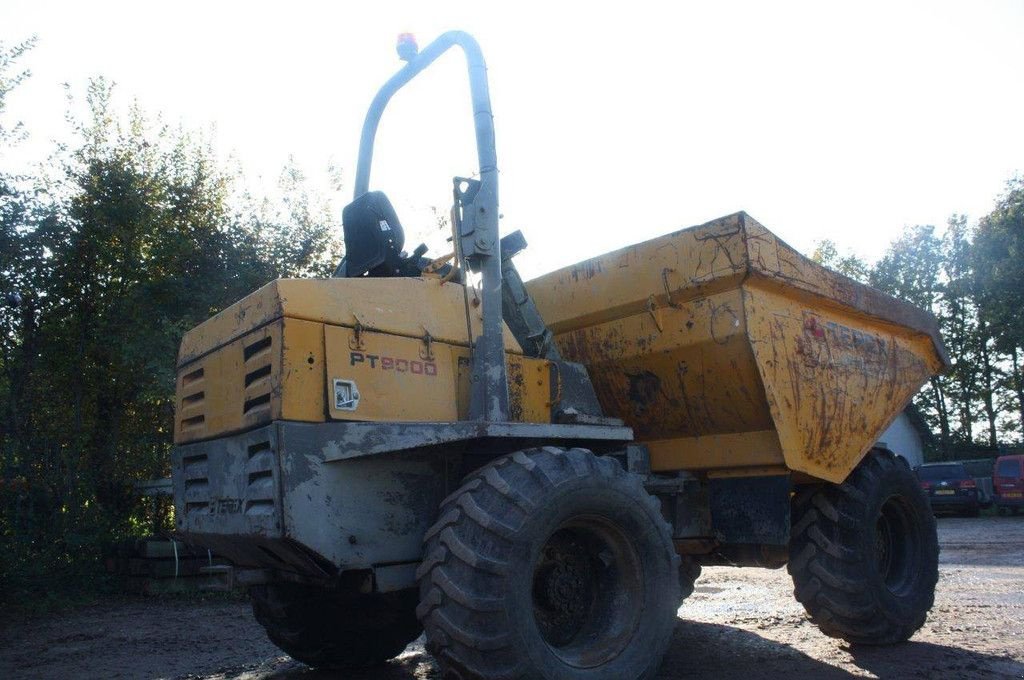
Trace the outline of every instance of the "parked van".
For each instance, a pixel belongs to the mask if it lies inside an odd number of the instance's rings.
[[[1018,514],[1020,508],[1024,507],[1024,455],[1010,455],[997,458],[993,470],[993,478],[994,500],[1000,514],[1006,514],[1007,510],[1011,510],[1014,515]]]

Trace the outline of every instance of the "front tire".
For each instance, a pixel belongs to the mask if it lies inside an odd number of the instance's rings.
[[[934,591],[938,576],[938,545],[935,520],[927,500],[912,473],[886,451],[876,450],[869,453],[843,484],[800,489],[793,499],[793,523],[788,570],[794,580],[795,596],[819,628],[828,635],[861,644],[889,644],[907,640],[922,626],[934,600]]]
[[[462,487],[442,503],[438,522],[426,533],[424,559],[419,571],[421,601],[417,611],[427,635],[427,648],[438,660],[445,678],[543,678],[603,680],[653,677],[672,638],[680,592],[679,560],[673,548],[670,528],[661,515],[658,501],[645,492],[640,477],[627,473],[614,459],[597,457],[587,450],[546,448],[514,453],[493,462],[470,476]]]
[[[398,655],[420,634],[421,628],[415,616],[416,592],[411,590],[394,593],[341,598],[334,592],[321,588],[289,583],[274,583],[251,587],[249,592],[255,616],[273,643],[293,658],[310,666],[326,669],[342,669],[374,666]]]

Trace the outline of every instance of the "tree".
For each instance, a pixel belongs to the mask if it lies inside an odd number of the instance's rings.
[[[47,179],[28,179],[38,200],[17,219],[18,256],[5,263],[5,274],[16,271],[25,296],[21,324],[5,326],[4,378],[0,385],[5,463],[0,488],[0,570],[5,574],[4,587],[56,589],[95,569],[102,544],[131,534],[153,521],[131,487],[134,481],[167,475],[172,434],[175,358],[183,333],[275,277],[324,273],[336,258],[336,226],[324,202],[293,167],[285,173],[280,197],[266,201],[238,202],[240,177],[224,170],[207,142],[182,130],[173,130],[135,105],[124,117],[114,113],[113,86],[101,78],[88,83],[85,117],[73,121],[78,142],[57,157]]]
[[[870,271],[869,282],[884,292],[907,301],[938,316],[942,313],[941,303],[943,292],[940,277],[943,260],[942,244],[935,234],[933,225],[907,228]],[[918,394],[917,405],[926,418],[939,427],[941,448],[948,450],[952,432],[949,402],[949,378],[943,374],[930,379],[930,390]]]
[[[977,381],[979,366],[976,360],[979,341],[979,331],[977,321],[973,272],[969,255],[970,243],[966,216],[955,215],[950,218],[941,246],[941,270],[943,281],[939,322],[941,332],[952,362],[948,380],[958,416],[958,438],[965,443],[972,443],[974,418],[972,410],[974,400],[978,394]]]
[[[7,304],[7,297],[20,296],[29,273],[38,263],[40,252],[27,226],[32,218],[32,198],[22,187],[26,179],[6,170],[7,154],[12,147],[24,138],[24,126],[20,123],[8,124],[4,116],[9,96],[29,75],[29,71],[20,68],[19,63],[32,48],[36,40],[32,39],[9,47],[0,41],[0,465],[0,479],[14,476],[10,473],[14,463],[19,407],[24,404],[25,365],[33,356],[34,318],[28,308]]]
[[[869,276],[870,268],[865,261],[853,253],[841,254],[833,241],[826,239],[817,242],[811,259],[820,264],[862,283],[867,282]]]
[[[248,193],[244,193],[239,197],[235,219],[239,232],[257,260],[267,266],[268,278],[326,277],[332,274],[341,256],[340,225],[330,204],[310,188],[308,179],[290,157],[278,180],[276,194],[258,200]]]
[[[1024,328],[1024,220],[1024,178],[1018,177],[1007,183],[1006,191],[999,199],[994,210],[980,221],[974,241],[973,255],[976,269],[980,300],[980,319],[990,330],[994,348],[1008,356],[1007,376],[1006,383],[1016,402],[1018,430],[1024,435]]]

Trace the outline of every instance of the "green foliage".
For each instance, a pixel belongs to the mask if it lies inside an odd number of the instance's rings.
[[[4,334],[0,386],[2,476],[0,480],[0,573],[4,573],[2,598],[36,596],[96,579],[103,546],[127,536],[167,526],[168,507],[143,503],[133,488],[133,481],[167,476],[173,419],[174,359],[183,333],[266,282],[280,276],[323,275],[337,259],[339,228],[325,201],[314,194],[297,168],[287,168],[274,201],[239,197],[240,178],[225,171],[205,141],[148,117],[136,106],[123,117],[115,114],[112,85],[100,78],[88,84],[83,120],[71,119],[78,141],[72,148],[56,155],[47,177],[30,179],[27,193],[10,189],[2,204],[4,285],[19,288],[25,304],[0,316]]]
[[[282,172],[277,185],[278,195],[257,200],[248,193],[242,196],[242,209],[237,217],[237,223],[258,260],[270,268],[274,278],[325,277],[332,274],[340,257],[340,245],[337,239],[338,226],[329,204],[318,197],[308,186],[307,178],[290,158],[289,163]]]
[[[870,283],[882,290],[932,312],[936,317],[953,366],[946,374],[931,379],[929,387],[918,395],[915,403],[940,435],[940,456],[963,450],[964,446],[984,445],[993,451],[1001,444],[1024,435],[1024,391],[1021,384],[1020,358],[1024,330],[1019,323],[1024,285],[1019,261],[1009,262],[1014,247],[1020,249],[1020,236],[1014,246],[1014,225],[1021,235],[1021,198],[1019,182],[998,204],[995,211],[981,220],[975,232],[969,227],[966,216],[952,215],[942,238],[938,238],[932,225],[907,228],[870,271]]]
[[[1013,179],[994,210],[972,230],[965,215],[952,215],[941,238],[932,225],[907,227],[873,266],[852,254],[840,252],[831,240],[819,241],[811,259],[933,313],[937,320],[953,366],[946,374],[934,377],[914,401],[939,436],[937,458],[982,444],[993,451],[1002,443],[1024,436],[1024,313],[1024,203],[1024,179]]]
[[[883,256],[870,271],[869,278],[870,284],[889,294],[902,299],[938,315],[941,296],[940,274],[942,258],[941,241],[936,237],[932,226],[916,226],[905,230],[903,234],[891,244]],[[918,395],[915,402],[921,412],[934,428],[939,430],[942,450],[947,447],[951,436],[950,416],[947,402],[948,382],[945,376],[938,376],[930,380],[929,388]]]
[[[8,127],[3,119],[6,109],[8,95],[31,74],[28,70],[16,70],[18,62],[34,45],[37,39],[33,38],[9,47],[4,42],[0,41],[0,152],[5,151],[7,146],[13,141],[19,139],[23,133],[23,123],[15,123],[12,127]]]
[[[1006,192],[998,201],[995,209],[980,221],[974,241],[974,258],[979,274],[978,283],[985,302],[985,319],[993,328],[1001,349],[1008,352],[1014,347],[1021,350],[1024,337],[1024,231],[1024,178],[1016,178],[1008,183]]]
[[[925,309],[934,310],[941,294],[940,275],[942,258],[941,241],[935,234],[934,226],[916,226],[906,230],[889,248],[885,254],[872,269],[869,280],[872,285],[887,293],[905,300]]]
[[[1024,433],[1024,323],[1024,178],[1019,177],[1008,182],[1005,194],[997,201],[996,208],[979,222],[972,250],[973,263],[977,272],[977,286],[980,303],[980,321],[989,329],[995,349],[1007,356],[1006,369],[1001,379],[1003,385],[1015,398],[1018,411],[1018,427]]]
[[[870,272],[870,267],[864,260],[852,253],[840,253],[835,243],[827,238],[816,243],[815,249],[810,258],[820,264],[862,283],[867,282]]]
[[[340,254],[336,214],[290,161],[270,196],[244,191],[242,178],[220,162],[203,138],[169,126],[134,107],[120,116],[110,84],[100,78],[88,84],[82,119],[69,118],[78,139],[67,149],[58,149],[46,173],[38,177],[17,177],[5,165],[6,152],[23,137],[24,128],[3,120],[7,98],[28,74],[20,65],[33,41],[9,47],[0,42],[0,295],[18,289],[24,300],[18,309],[0,305],[0,601],[34,598],[103,584],[98,567],[104,545],[167,525],[168,506],[143,502],[133,490],[132,482],[167,475],[173,416],[174,358],[183,333],[274,277],[329,276]],[[949,455],[977,441],[990,445],[1024,434],[1024,180],[1017,179],[973,232],[962,216],[954,216],[941,239],[931,225],[908,228],[873,267],[827,240],[817,244],[814,260],[934,312],[938,318],[954,365],[948,374],[935,378],[917,398],[918,407],[940,433],[938,455]]]

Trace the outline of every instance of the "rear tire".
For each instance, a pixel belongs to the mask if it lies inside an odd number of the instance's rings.
[[[408,644],[419,636],[421,628],[415,616],[416,592],[412,590],[344,599],[329,590],[290,583],[276,583],[251,587],[249,592],[255,616],[273,643],[293,658],[310,666],[327,669],[340,669],[374,666],[400,654]]]
[[[480,678],[527,679],[544,678],[601,680],[650,678],[655,674],[672,637],[680,595],[680,562],[657,500],[645,492],[640,477],[627,473],[613,458],[597,458],[587,450],[547,448],[518,452],[497,460],[471,475],[460,489],[442,503],[438,522],[425,534],[425,558],[419,571],[421,601],[417,611],[427,635],[427,648],[439,662],[443,677],[464,680]]]
[[[889,644],[908,640],[924,623],[933,602],[938,573],[938,546],[935,520],[927,500],[913,474],[887,451],[872,450],[843,484],[803,488],[794,497],[789,569],[794,582],[796,597],[819,628],[828,635],[861,644]]]

